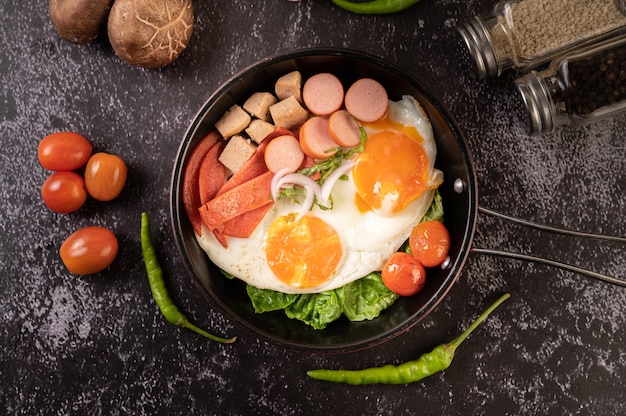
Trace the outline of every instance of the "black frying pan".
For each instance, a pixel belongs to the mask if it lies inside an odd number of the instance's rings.
[[[171,187],[171,214],[174,236],[186,267],[198,289],[206,299],[240,325],[258,335],[280,345],[301,350],[343,352],[366,348],[382,343],[408,330],[429,314],[444,298],[460,275],[471,248],[478,212],[477,189],[473,162],[464,137],[453,118],[420,81],[399,67],[377,57],[358,51],[334,48],[311,48],[281,54],[261,61],[233,76],[208,99],[189,128],[180,146],[175,162]],[[425,288],[415,296],[401,298],[373,321],[351,322],[342,318],[322,330],[316,330],[298,321],[291,320],[281,311],[258,314],[254,312],[242,281],[225,279],[198,245],[182,204],[181,195],[182,178],[186,162],[196,144],[211,130],[219,117],[234,104],[242,104],[251,93],[264,90],[271,91],[277,78],[293,70],[300,70],[304,79],[319,72],[332,72],[348,85],[360,78],[369,77],[382,83],[392,100],[399,100],[402,95],[409,94],[418,100],[430,118],[438,147],[436,167],[444,172],[445,179],[440,188],[444,204],[446,225],[451,235],[450,260],[445,267],[429,270]]]

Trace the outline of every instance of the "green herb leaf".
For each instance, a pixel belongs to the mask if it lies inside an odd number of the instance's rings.
[[[399,296],[391,291],[385,286],[379,273],[372,273],[336,290],[342,294],[340,296],[343,300],[343,313],[350,321],[357,321],[370,320],[379,316],[381,312],[389,307],[397,300]]]
[[[256,313],[260,313],[284,309],[293,303],[299,295],[292,294],[288,294],[267,289],[263,289],[257,288],[251,285],[247,285],[246,290],[248,295],[251,300]]]
[[[340,317],[342,313],[342,306],[339,299],[334,291],[326,291],[315,294],[308,294],[300,295],[297,300],[288,306],[285,310],[286,315],[292,319],[297,319],[311,326],[316,329],[324,329],[328,323],[334,321]]]
[[[313,166],[299,170],[298,173],[311,177],[318,173],[320,174],[320,178],[317,181],[321,186],[331,173],[340,166],[344,160],[350,159],[354,154],[363,152],[367,138],[367,134],[363,127],[359,126],[361,134],[361,138],[359,146],[353,148],[345,149],[345,150],[339,147],[331,149],[328,152],[336,151],[332,156],[327,159],[320,162]]]
[[[442,198],[438,188],[434,195],[433,200],[429,208],[421,220],[421,222],[432,220],[436,220],[444,223],[444,211]]]

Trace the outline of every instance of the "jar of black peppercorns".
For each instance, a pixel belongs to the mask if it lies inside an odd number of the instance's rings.
[[[533,71],[514,81],[527,110],[529,129],[531,133],[540,133],[549,132],[561,126],[577,126],[606,117],[626,112],[626,35],[613,40],[603,42],[578,52],[566,55],[553,61],[547,69],[540,72]]]

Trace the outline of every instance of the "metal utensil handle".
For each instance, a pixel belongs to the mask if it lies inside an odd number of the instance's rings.
[[[560,268],[622,287],[626,287],[626,280],[621,278],[616,278],[561,262],[524,254],[508,252],[497,250],[478,248],[473,248],[469,251],[476,253],[506,257],[521,260],[540,263]],[[534,228],[559,234],[569,235],[577,237],[611,241],[622,243],[626,243],[626,238],[599,234],[588,233],[556,228],[506,215],[499,212],[481,207],[477,207],[479,212],[506,220],[515,223]]]
[[[557,228],[534,222],[514,217],[489,209],[479,206],[478,211],[482,213],[506,220],[515,223],[534,228],[559,234],[570,235],[578,237],[626,243],[626,238],[622,237],[598,234],[582,232]]]
[[[626,287],[626,280],[613,277],[564,263],[529,255],[489,249],[476,248],[472,248],[471,252],[475,253],[500,256],[521,260],[540,263],[564,269],[606,282],[620,286]]]

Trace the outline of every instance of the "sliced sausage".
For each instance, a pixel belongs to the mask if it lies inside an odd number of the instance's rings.
[[[224,142],[220,141],[207,152],[201,164],[198,176],[200,199],[201,204],[205,204],[216,196],[219,190],[225,183],[224,165],[219,160],[219,156],[222,151]]]
[[[270,140],[265,149],[264,156],[265,164],[271,172],[276,173],[282,169],[287,169],[291,173],[295,172],[302,165],[305,156],[302,150],[298,139],[291,135],[283,135]]]
[[[333,113],[328,120],[328,128],[330,136],[339,146],[346,147],[353,147],[359,145],[361,140],[361,132],[358,124],[354,117],[345,110],[340,110]]]
[[[327,116],[338,110],[342,107],[344,98],[344,90],[340,80],[335,75],[328,73],[319,73],[309,78],[304,84],[302,92],[302,96],[304,103],[310,112],[316,115],[323,116]]]
[[[378,120],[385,116],[388,108],[388,96],[384,87],[378,82],[370,78],[362,78],[353,83],[345,94],[345,109],[360,121],[365,122],[373,122]]]
[[[202,223],[197,209],[202,205],[199,190],[199,173],[202,162],[210,149],[219,142],[219,133],[215,129],[205,136],[196,146],[193,150],[187,162],[184,173],[183,179],[182,196],[183,204],[189,219],[195,232],[199,237],[202,233]]]
[[[329,134],[328,125],[328,120],[322,117],[314,116],[305,122],[301,127],[299,133],[300,145],[303,151],[306,155],[319,160],[327,159],[336,152],[337,145]],[[335,149],[332,151],[328,150]]]

